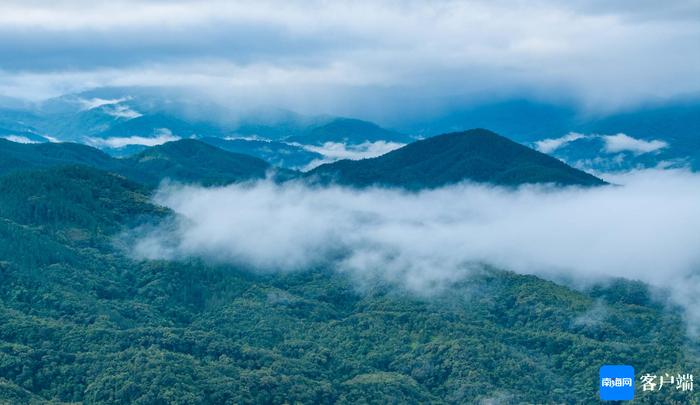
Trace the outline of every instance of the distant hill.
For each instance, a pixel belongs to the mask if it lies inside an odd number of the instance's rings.
[[[196,140],[189,139],[172,142],[149,148],[131,157],[122,159],[114,158],[99,150],[82,144],[65,143],[22,144],[0,139],[0,175],[9,172],[37,168],[74,165],[82,165],[120,174],[138,182],[152,186],[157,185],[162,179],[167,178],[178,181],[199,183],[207,185],[218,184],[225,184],[259,178],[263,178],[271,166],[264,161],[251,156],[228,152]]]
[[[184,138],[195,136],[212,136],[220,134],[220,130],[211,125],[203,124],[194,124],[164,113],[155,113],[148,115],[144,115],[118,123],[110,127],[106,130],[95,135],[100,138],[141,136],[142,137],[154,137],[165,134],[170,134]]]
[[[307,150],[302,147],[281,142],[274,141],[243,139],[232,139],[208,137],[200,139],[201,141],[231,152],[240,153],[256,157],[262,159],[275,166],[292,169],[303,167],[315,160],[324,158],[321,154]]]
[[[10,140],[21,143],[35,143],[46,142],[49,140],[42,136],[31,130],[14,130],[6,128],[0,127],[0,138]]]
[[[590,111],[570,100],[545,100],[526,96],[496,99],[477,99],[456,96],[448,100],[425,100],[426,108],[415,110],[409,109],[382,122],[396,131],[383,128],[369,121],[325,115],[306,115],[273,106],[254,106],[240,110],[202,99],[187,97],[177,89],[122,87],[96,89],[74,94],[67,94],[38,103],[24,103],[11,100],[0,105],[0,138],[10,136],[19,141],[45,142],[49,137],[64,141],[83,142],[101,149],[114,156],[127,156],[154,142],[128,138],[134,136],[152,138],[167,135],[182,138],[224,137],[233,136],[278,141],[286,140],[317,146],[327,142],[347,143],[351,145],[379,141],[406,143],[413,141],[416,134],[425,137],[473,128],[487,128],[517,142],[529,145],[547,139],[556,139],[573,132],[589,135],[610,135],[621,133],[640,140],[660,140],[669,144],[661,153],[642,156],[632,154],[604,156],[597,160],[599,151],[592,148],[599,142],[575,142],[566,153],[559,151],[554,155],[574,166],[604,171],[610,169],[627,170],[637,168],[687,164],[696,170],[700,168],[700,99],[698,93],[672,99],[662,99],[616,111]],[[254,155],[275,164],[293,168],[284,149],[268,153],[262,148]],[[117,138],[104,143],[105,138]]]
[[[686,160],[694,170],[700,169],[700,100],[680,100],[669,104],[644,106],[634,110],[622,112],[593,121],[581,126],[579,131],[588,134],[611,134],[624,133],[632,137],[648,141],[653,140],[661,140],[668,143],[668,148],[657,156],[646,156],[647,161],[641,167],[654,167],[662,161],[677,159]],[[639,165],[638,159],[626,159],[626,169],[634,168]],[[589,160],[596,155],[588,155]]]
[[[366,142],[386,141],[391,142],[409,142],[412,140],[409,136],[393,131],[385,129],[371,122],[347,118],[338,118],[326,124],[312,129],[307,135],[295,136],[285,139],[288,141],[311,145],[321,145],[327,142],[334,142],[352,145],[360,144]]]
[[[120,162],[99,150],[85,145],[74,143],[55,143],[23,144],[0,139],[0,174],[12,171],[33,168],[37,168],[66,165],[85,165],[111,171],[117,170],[121,166]]]
[[[325,124],[333,119],[327,116],[307,116],[291,111],[285,109],[269,107],[258,107],[245,112],[233,129],[233,133],[238,136],[244,136],[255,137],[270,140],[281,140],[285,138],[306,135],[312,129]]]
[[[581,135],[571,134],[571,140],[563,142],[557,146],[552,150],[547,150],[546,141],[541,143],[545,145],[543,151],[579,169],[607,173],[625,171],[637,169],[652,168],[659,166],[673,168],[684,167],[693,163],[692,157],[680,155],[667,143],[661,143],[657,140],[651,140],[647,141],[622,135]],[[631,149],[616,149],[614,139],[628,139],[632,144],[627,146]],[[658,149],[645,152],[639,147],[654,147],[657,143]],[[533,147],[538,148],[542,144],[535,143]],[[639,142],[636,151],[633,143]]]
[[[612,169],[625,170],[661,165],[666,166],[668,161],[684,161],[697,171],[700,167],[700,100],[697,94],[685,97],[654,102],[604,114],[594,114],[584,111],[570,103],[550,103],[521,99],[487,102],[455,108],[438,116],[419,118],[408,117],[395,125],[400,130],[425,136],[477,127],[488,128],[517,142],[534,145],[537,141],[560,138],[571,132],[587,135],[611,135],[622,133],[634,138],[648,141],[661,140],[669,144],[662,154],[641,156],[630,155],[599,159],[600,149],[591,150],[592,145],[600,142],[577,142],[571,145],[568,152],[554,154],[571,164],[587,163],[583,166],[603,171]]]
[[[196,140],[184,139],[149,148],[136,155],[123,160],[126,166],[124,172],[130,177],[146,183],[157,183],[165,177],[175,180],[186,182],[198,182],[206,185],[223,184],[246,180],[264,178],[267,170],[271,168],[268,163],[260,159],[247,155],[229,152]]]
[[[345,160],[320,166],[306,174],[310,177],[323,182],[335,182],[357,186],[380,185],[398,186],[412,189],[438,187],[467,180],[471,181],[510,186],[528,183],[554,183],[564,185],[577,185],[590,186],[606,184],[601,180],[580,170],[575,169],[556,159],[519,144],[487,130],[475,129],[467,131],[441,135],[415,142],[379,157],[357,161]]]

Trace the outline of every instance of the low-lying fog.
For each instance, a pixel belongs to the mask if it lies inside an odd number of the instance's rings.
[[[164,184],[155,197],[156,202],[174,210],[179,216],[154,228],[138,230],[133,250],[138,257],[175,259],[193,256],[250,267],[263,271],[298,271],[316,265],[329,265],[339,271],[348,272],[359,281],[381,278],[422,294],[428,294],[465,276],[476,267],[486,264],[521,273],[535,274],[546,278],[584,283],[614,277],[640,280],[655,286],[669,289],[674,300],[686,308],[691,325],[700,324],[700,317],[694,309],[700,294],[700,175],[680,170],[645,170],[605,178],[619,185],[587,189],[532,186],[510,189],[470,184],[463,184],[415,193],[391,189],[374,188],[362,190],[339,187],[320,188],[298,183],[277,184],[267,181],[216,188]]]

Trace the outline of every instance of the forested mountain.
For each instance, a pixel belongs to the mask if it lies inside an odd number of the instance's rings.
[[[119,176],[85,166],[76,165],[37,170],[21,171],[0,177],[0,216],[20,225],[30,227],[36,230],[63,232],[68,229],[83,229],[92,234],[111,234],[121,226],[140,216],[166,212],[150,203],[150,189]]]
[[[0,404],[63,402],[152,404],[309,403],[475,403],[498,400],[514,403],[575,403],[596,397],[596,382],[599,364],[635,363],[641,370],[679,372],[698,369],[698,360],[685,342],[685,327],[677,312],[666,310],[644,285],[622,280],[577,291],[537,278],[486,267],[452,288],[424,297],[383,282],[360,290],[346,275],[325,267],[290,273],[259,274],[248,269],[209,264],[195,259],[182,262],[134,260],[122,248],[122,230],[171,213],[150,203],[147,190],[131,181],[93,169],[73,167],[7,173],[0,181]],[[680,390],[646,394],[641,403],[688,399]]]
[[[122,170],[130,177],[149,184],[157,184],[161,179],[166,178],[183,182],[193,182],[207,185],[228,183],[247,180],[264,178],[267,170],[272,167],[263,160],[247,155],[229,152],[223,150],[199,141],[190,139],[184,139],[152,147],[124,160],[125,169]]]
[[[107,170],[117,170],[120,166],[120,162],[112,158],[100,150],[85,145],[74,143],[53,143],[25,144],[13,142],[0,138],[0,174],[15,170],[20,170],[30,168],[80,164]]]
[[[354,161],[344,161],[323,165],[305,174],[309,180],[364,186],[375,184],[400,186],[413,189],[436,187],[466,180],[505,185],[516,185],[526,183],[555,183],[569,185],[590,185],[603,184],[602,180],[570,167],[555,159],[485,130],[473,130],[462,133],[447,134],[416,142],[377,158]],[[81,164],[121,174],[131,179],[154,186],[165,178],[188,183],[221,184],[262,178],[274,167],[265,161],[245,154],[229,152],[201,141],[190,139],[183,139],[148,148],[130,157],[119,159],[113,158],[98,150],[84,145],[67,143],[22,144],[0,140],[0,173],[21,168]],[[279,179],[295,178],[301,174],[284,169],[273,169]],[[208,141],[229,148],[242,147],[226,144],[226,140]],[[259,144],[251,153],[264,153]],[[290,151],[302,159],[303,152]]]
[[[376,123],[366,120],[328,115],[305,115],[282,108],[260,106],[233,112],[225,106],[190,99],[168,89],[102,88],[47,100],[37,105],[27,104],[0,107],[0,137],[23,142],[45,142],[49,140],[79,142],[94,146],[114,156],[128,156],[163,141],[194,137],[200,139],[246,138],[251,142],[275,141],[280,144],[254,145],[239,141],[229,149],[235,152],[246,152],[267,161],[273,165],[289,168],[303,167],[310,162],[310,152],[289,150],[295,145],[281,146],[286,143],[316,146],[329,142],[352,146],[381,141],[403,143],[444,133],[463,131],[470,128],[487,128],[510,139],[536,148],[539,141],[557,139],[575,133],[583,136],[576,142],[564,142],[561,149],[546,151],[572,166],[586,170],[602,171],[657,167],[700,167],[700,142],[697,134],[700,127],[700,104],[696,95],[646,103],[617,111],[603,112],[588,111],[565,100],[548,102],[527,98],[516,98],[478,102],[469,99],[455,100],[453,107],[444,111],[430,108]],[[635,149],[633,145],[620,153],[602,146],[601,136],[625,134],[637,142],[665,142],[663,150],[650,153]]]
[[[400,130],[425,136],[477,127],[488,128],[517,142],[533,145],[538,141],[561,138],[573,132],[583,136],[578,142],[567,144],[568,151],[557,150],[555,154],[569,164],[591,168],[600,171],[656,167],[681,163],[697,170],[700,165],[700,103],[697,95],[655,102],[651,102],[608,113],[584,111],[566,103],[549,103],[525,99],[516,99],[479,103],[456,108],[423,123],[407,120],[396,124]],[[601,146],[600,136],[621,134],[643,141],[660,141],[668,144],[661,153],[644,153],[631,149],[622,154],[612,152]]]
[[[579,185],[588,186],[605,184],[602,180],[579,170],[575,169],[556,159],[509,140],[490,131],[481,129],[476,129],[468,131],[441,135],[415,142],[376,158],[354,161],[345,160],[320,166],[306,174],[311,178],[326,182],[335,182],[357,186],[378,185],[400,186],[413,189],[437,187],[466,180],[503,185],[517,185],[527,183],[553,183],[565,185]]]
[[[149,148],[138,154],[124,159],[116,159],[95,148],[75,143],[57,143],[21,144],[0,139],[0,173],[36,167],[47,167],[80,164],[111,172],[118,173],[134,180],[155,186],[163,179],[167,178],[181,182],[207,184],[221,184],[263,178],[270,166],[264,161],[248,155],[231,153],[199,141],[187,139],[172,142]]]

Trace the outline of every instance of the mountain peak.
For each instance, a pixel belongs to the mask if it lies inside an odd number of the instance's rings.
[[[131,176],[149,183],[157,183],[165,177],[184,182],[194,181],[205,184],[224,184],[237,181],[264,178],[266,171],[271,167],[268,163],[260,159],[247,155],[225,151],[216,147],[194,139],[182,139],[149,148],[125,160],[130,163],[129,168]]]
[[[556,159],[510,140],[491,131],[479,128],[466,131],[444,134],[415,142],[376,158],[357,161],[342,161],[320,166],[306,175],[318,177],[322,181],[336,181],[342,184],[361,186],[376,185],[397,186],[411,189],[430,188],[466,181],[511,186],[532,183],[550,183],[562,185],[573,185],[590,186],[606,184],[605,182],[591,175],[571,167]]]

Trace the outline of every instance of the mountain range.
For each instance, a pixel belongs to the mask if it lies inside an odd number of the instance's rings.
[[[479,182],[509,186],[531,183],[547,183],[588,186],[605,184],[602,180],[571,167],[558,160],[485,130],[473,130],[460,133],[447,134],[415,142],[377,158],[354,161],[345,160],[321,166],[304,174],[281,168],[274,169],[269,163],[252,156],[227,151],[204,142],[192,139],[182,139],[147,148],[135,155],[125,158],[113,158],[97,149],[74,143],[21,144],[0,139],[1,173],[30,168],[80,164],[119,174],[148,185],[156,185],[165,178],[186,183],[200,183],[206,185],[223,184],[263,178],[272,171],[278,179],[304,178],[309,180],[358,186],[381,185],[416,189],[437,187],[464,181]]]
[[[218,138],[181,139],[147,147],[127,157],[117,158],[91,146],[71,142],[21,143],[0,139],[0,307],[0,403],[303,403],[336,404],[410,402],[445,404],[502,400],[517,403],[576,403],[582,398],[595,398],[599,364],[628,362],[645,370],[693,370],[700,362],[686,339],[683,317],[657,300],[658,292],[637,281],[615,280],[574,289],[538,278],[487,266],[435,296],[423,297],[381,281],[359,288],[353,276],[322,266],[291,272],[260,273],[251,268],[193,258],[152,260],[134,256],[129,248],[140,231],[184,219],[152,201],[156,186],[164,179],[206,185],[222,185],[274,176],[275,181],[309,182],[313,187],[335,183],[355,187],[378,186],[421,190],[467,181],[508,187],[534,183],[591,187],[606,184],[601,180],[531,148],[482,128],[421,139],[376,158],[328,163],[306,173],[279,168],[264,160],[237,152],[255,144],[256,155],[273,148],[299,157],[306,149],[283,142]],[[644,397],[652,402],[682,401],[684,392],[654,392]]]
[[[0,139],[0,174],[30,168],[52,167],[76,165],[83,165],[122,175],[144,184],[157,185],[161,180],[166,178],[182,182],[192,182],[207,185],[220,184],[264,178],[270,165],[264,161],[251,156],[228,152],[199,141],[186,139],[151,147],[131,157],[120,159],[114,158],[99,150],[82,144],[67,143],[20,144]]]
[[[690,167],[696,169],[700,160],[700,142],[697,135],[700,128],[700,102],[691,97],[658,102],[605,114],[583,111],[566,103],[549,103],[527,99],[507,99],[502,101],[480,102],[465,100],[464,105],[423,120],[423,114],[408,115],[400,120],[388,120],[391,130],[369,121],[329,115],[309,116],[274,107],[260,107],[247,110],[231,111],[222,106],[202,101],[192,101],[181,95],[160,89],[104,88],[59,97],[34,105],[11,105],[0,109],[0,137],[20,142],[45,142],[51,140],[78,142],[97,147],[114,156],[123,157],[138,153],[146,147],[182,138],[208,139],[211,144],[217,139],[236,140],[226,147],[230,150],[251,154],[272,164],[291,169],[307,167],[312,161],[333,160],[328,156],[318,157],[319,150],[313,149],[328,143],[349,146],[367,145],[376,142],[403,144],[442,133],[457,132],[470,128],[488,128],[517,142],[536,148],[542,141],[557,140],[560,147],[545,151],[578,168],[600,172],[662,166]],[[637,142],[663,142],[665,147],[651,151],[643,148],[606,148],[599,137],[624,134]],[[576,142],[568,142],[573,133],[581,135]],[[264,145],[259,142],[277,142]]]

